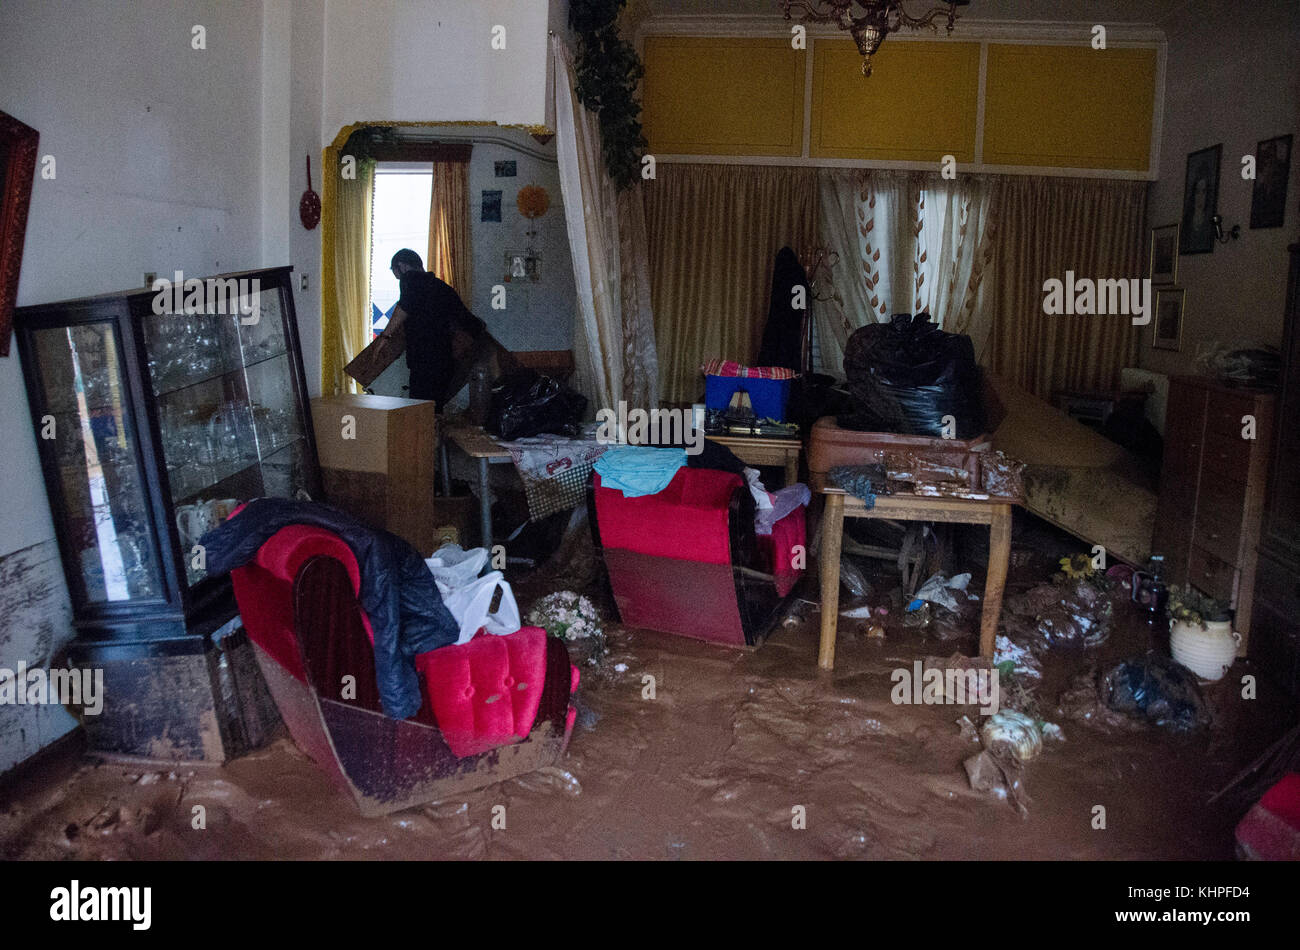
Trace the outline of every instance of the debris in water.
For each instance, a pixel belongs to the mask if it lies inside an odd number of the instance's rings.
[[[1013,711],[1001,711],[992,716],[981,726],[980,737],[986,750],[993,751],[1004,748],[1022,762],[1030,760],[1042,751],[1042,735],[1035,720],[1021,713]]]

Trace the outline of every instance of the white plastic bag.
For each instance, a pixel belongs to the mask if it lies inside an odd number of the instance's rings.
[[[521,626],[520,612],[511,588],[501,571],[493,571],[458,588],[443,591],[443,602],[459,624],[460,632],[457,644],[468,643],[482,627],[492,635],[506,635],[518,631]],[[496,612],[490,612],[490,605],[499,587],[501,591],[501,598]]]
[[[487,564],[489,553],[486,548],[476,548],[466,551],[457,544],[451,543],[440,548],[425,562],[444,594],[449,590],[457,589],[473,582]]]

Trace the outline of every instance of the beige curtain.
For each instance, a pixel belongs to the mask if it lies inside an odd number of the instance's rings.
[[[595,410],[606,407],[616,409],[621,400],[631,407],[655,408],[658,402],[657,367],[650,300],[644,220],[641,196],[636,188],[618,192],[605,170],[597,116],[577,101],[572,57],[558,36],[552,40],[552,60],[555,76],[557,161],[577,294],[574,341],[577,383]]]
[[[986,299],[991,312],[989,342],[981,361],[993,371],[1042,398],[1050,398],[1055,389],[1105,390],[1118,384],[1119,371],[1136,357],[1137,331],[1128,315],[1053,316],[1043,313],[1044,282],[1050,278],[1064,280],[1068,269],[1079,278],[1110,279],[1142,277],[1142,252],[1146,185],[1142,182],[1040,177],[1006,176],[997,185],[998,237]]]
[[[360,392],[360,387],[342,371],[369,343],[370,283],[374,162],[358,161],[354,178],[346,178],[341,173],[338,147],[326,148],[323,183],[322,252],[323,264],[322,285],[326,290],[322,302],[322,391],[328,394]]]
[[[433,166],[427,269],[454,288],[462,299],[468,302],[472,299],[472,256],[471,249],[468,171],[468,161],[434,161]]]
[[[693,403],[704,389],[699,367],[704,360],[715,356],[747,362],[757,355],[768,312],[771,278],[775,255],[786,244],[799,252],[813,245],[817,230],[817,182],[815,169],[762,166],[659,164],[656,180],[646,183],[645,205],[649,247],[649,266],[662,398],[669,403]]]

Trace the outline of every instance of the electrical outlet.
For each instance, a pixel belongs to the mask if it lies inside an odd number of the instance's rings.
[[[309,285],[308,276],[305,272],[300,275],[300,291],[307,292]]]
[[[144,272],[144,281],[143,286],[152,289],[156,279],[156,272]]]

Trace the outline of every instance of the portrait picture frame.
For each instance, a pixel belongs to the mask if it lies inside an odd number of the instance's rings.
[[[1180,224],[1176,222],[1167,225],[1152,227],[1149,248],[1149,276],[1153,285],[1167,286],[1176,284],[1179,252],[1179,242]]]
[[[1211,253],[1214,248],[1216,237],[1213,219],[1218,213],[1217,207],[1222,143],[1212,147],[1189,153],[1187,157],[1182,217],[1180,231],[1180,254]]]
[[[0,111],[0,357],[8,357],[29,211],[37,161],[39,133],[9,114]]]
[[[1252,190],[1250,229],[1282,228],[1284,224],[1292,155],[1293,135],[1287,134],[1258,142],[1255,156],[1256,160],[1255,177]]]
[[[1170,287],[1157,289],[1154,311],[1152,347],[1156,349],[1176,352],[1180,350],[1185,318],[1185,289]]]

